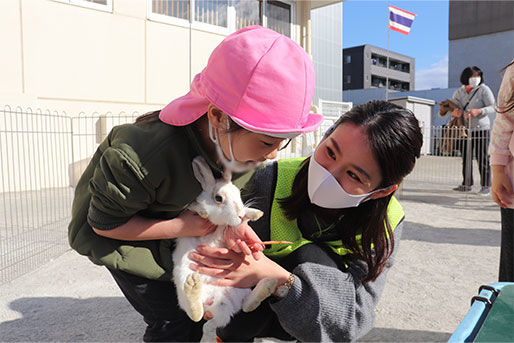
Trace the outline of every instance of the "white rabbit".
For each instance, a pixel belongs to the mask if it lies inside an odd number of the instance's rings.
[[[173,255],[174,268],[173,273],[173,279],[176,287],[179,305],[193,321],[197,322],[201,320],[205,311],[210,311],[213,316],[214,327],[222,327],[228,324],[232,316],[241,309],[246,312],[253,311],[266,298],[274,292],[278,281],[273,278],[261,279],[252,292],[250,288],[220,287],[206,283],[217,278],[193,272],[189,266],[192,262],[188,256],[199,245],[205,245],[215,247],[226,247],[223,233],[227,225],[238,226],[243,219],[256,220],[262,216],[262,211],[244,206],[241,198],[239,189],[231,183],[229,174],[224,174],[222,179],[215,180],[211,170],[203,157],[197,156],[192,163],[194,174],[202,186],[203,191],[189,207],[189,209],[208,219],[217,226],[216,230],[204,236],[198,237],[182,237],[176,239],[176,245]],[[213,301],[210,306],[205,303]]]

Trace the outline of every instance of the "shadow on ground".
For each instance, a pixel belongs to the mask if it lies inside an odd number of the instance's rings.
[[[428,225],[406,221],[402,233],[401,240],[413,240],[434,243],[481,246],[500,247],[501,234],[500,230],[473,228],[447,228],[435,227]]]
[[[490,196],[482,196],[475,193],[465,193],[450,191],[443,191],[432,189],[423,189],[405,188],[398,194],[400,201],[411,201],[419,203],[436,204],[445,208],[449,208],[458,210],[465,209],[475,209],[491,211],[499,211],[499,206],[495,204]]]
[[[9,304],[11,309],[22,314],[21,318],[0,323],[0,341],[5,342],[72,342],[83,341],[106,342],[140,342],[145,326],[141,318],[131,307],[125,298],[119,297],[100,297],[84,299],[61,297],[43,297],[29,298],[25,297],[17,299]]]
[[[373,328],[369,333],[359,340],[359,342],[447,342],[451,335],[451,333],[437,332],[428,331],[408,330],[395,329],[383,328]]]

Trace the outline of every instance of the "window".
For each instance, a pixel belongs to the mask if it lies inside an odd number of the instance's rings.
[[[228,34],[228,4],[229,0],[148,0],[149,13],[148,17],[153,20],[186,27],[193,26],[191,27],[222,34]]]
[[[345,83],[350,84],[351,82],[351,75],[345,75]]]
[[[244,27],[255,25],[263,25],[262,20],[262,1],[256,0],[234,0],[233,3],[235,8],[236,18],[235,29],[238,30]]]
[[[347,64],[351,63],[351,55],[346,55],[345,58],[345,63]]]
[[[94,9],[108,12],[112,12],[112,0],[57,0],[57,1],[71,4]]]
[[[172,17],[183,19],[189,21],[190,4],[190,0],[152,0],[152,13],[154,13]]]
[[[227,27],[227,16],[228,0],[205,0],[201,1],[194,1],[195,9],[195,15],[194,17],[195,21],[217,26]]]
[[[291,37],[291,5],[280,1],[274,1],[268,0],[265,5],[266,11],[267,27],[288,37]]]
[[[218,33],[225,34],[253,25],[262,25],[294,39],[292,25],[294,21],[294,2],[287,0],[280,1],[272,0],[148,0],[148,17],[153,20],[181,26],[197,28]]]

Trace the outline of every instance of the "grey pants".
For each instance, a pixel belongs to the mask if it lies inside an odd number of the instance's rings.
[[[509,209],[501,208],[501,250],[500,254],[499,277],[499,282],[514,282],[514,209]]]

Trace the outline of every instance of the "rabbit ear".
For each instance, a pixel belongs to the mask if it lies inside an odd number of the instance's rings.
[[[201,184],[203,189],[209,189],[213,188],[215,183],[215,179],[212,172],[204,158],[202,156],[198,156],[194,158],[192,163],[193,171],[196,178]]]
[[[232,173],[231,170],[227,169],[225,169],[222,174],[223,179],[228,182],[231,182],[232,177]]]

